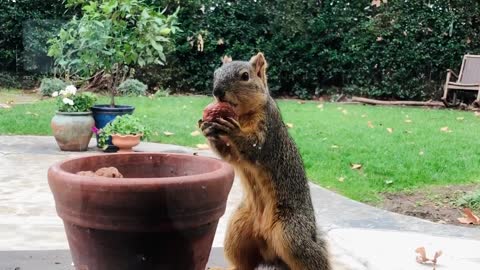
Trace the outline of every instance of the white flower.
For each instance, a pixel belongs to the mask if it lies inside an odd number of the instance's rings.
[[[59,93],[60,95],[65,96],[67,94],[65,90],[61,90]]]
[[[68,86],[67,86],[65,90],[67,94],[71,94],[75,95],[77,90],[77,89],[74,85],[70,85]]]
[[[56,97],[60,94],[58,93],[60,92],[56,91],[52,93],[52,97]]]
[[[72,100],[68,98],[63,98],[63,103],[71,105],[75,105],[74,104],[73,100]]]

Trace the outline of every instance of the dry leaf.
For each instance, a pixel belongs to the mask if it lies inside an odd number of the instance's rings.
[[[286,123],[287,128],[293,128],[294,125],[291,123]]]
[[[210,149],[209,145],[207,144],[197,144],[196,147],[201,150],[206,150]]]
[[[380,7],[382,3],[382,0],[372,0],[371,5],[373,6]],[[383,0],[383,3],[386,3],[386,0]]]
[[[459,121],[463,121],[464,119],[464,117],[457,117],[456,119]]]
[[[189,134],[192,136],[197,136],[201,135],[201,132],[197,130],[194,131]]]
[[[440,127],[440,131],[449,133],[453,131],[449,130],[448,126],[446,126],[441,128]]]
[[[464,209],[463,209],[465,217],[459,218],[457,219],[460,223],[465,224],[474,224],[479,225],[480,223],[480,218],[478,217],[474,214],[473,213],[470,208],[466,208]]]
[[[337,145],[332,145],[331,148],[332,148],[336,149],[340,147]]]
[[[389,133],[393,133],[393,128],[386,128],[387,132]]]
[[[338,180],[340,182],[344,182],[345,178],[346,177],[339,177]]]
[[[357,170],[362,168],[362,164],[351,164],[351,169]]]
[[[318,105],[317,108],[322,109],[324,108],[324,104],[322,103]]]
[[[174,135],[174,133],[167,131],[166,131],[162,133],[166,136],[170,136]]]
[[[424,263],[428,261],[428,258],[426,256],[426,251],[424,247],[420,247],[414,250],[416,251],[414,252],[418,253],[417,258],[416,256],[416,261],[419,263]]]
[[[412,120],[411,119],[407,119],[406,118],[405,123],[412,123]]]
[[[374,128],[374,126],[371,121],[368,121],[367,124],[369,128]]]
[[[437,251],[434,255],[434,257],[433,259],[429,259],[426,255],[426,251],[424,247],[420,247],[414,250],[418,254],[416,257],[416,261],[421,264],[424,264],[430,262],[433,264],[433,270],[437,269],[436,268],[437,263],[437,259],[443,254],[441,250]]]

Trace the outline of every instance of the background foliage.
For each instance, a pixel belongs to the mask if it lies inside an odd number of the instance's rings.
[[[167,56],[167,66],[150,66],[137,70],[137,78],[146,83],[151,87],[200,93],[209,93],[214,69],[220,65],[220,57],[227,53],[235,59],[247,60],[258,51],[264,52],[270,65],[269,80],[272,93],[279,95],[287,94],[307,98],[322,94],[342,93],[384,98],[409,99],[428,99],[439,95],[447,67],[458,71],[462,55],[468,53],[480,53],[480,2],[473,0],[449,0],[389,1],[378,6],[372,4],[372,0],[305,0],[299,1],[269,0],[145,0],[148,4],[157,7],[168,6],[171,12],[181,5],[179,20],[182,32],[175,36],[176,50]],[[16,52],[23,47],[18,24],[10,22],[12,9],[11,5],[0,6],[8,12],[0,12],[0,61],[10,68],[19,66],[12,63]],[[17,0],[22,6],[21,11],[15,10],[17,23],[21,17],[57,19],[64,11],[60,1],[48,0],[44,1]],[[50,3],[54,8],[45,8],[46,2]],[[7,31],[14,35],[4,35]]]

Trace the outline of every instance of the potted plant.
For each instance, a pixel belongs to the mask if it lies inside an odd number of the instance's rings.
[[[179,8],[172,15],[166,15],[164,11],[149,5],[140,0],[119,0],[115,1],[107,0],[92,1],[76,0],[66,0],[67,7],[80,7],[83,14],[80,20],[74,17],[60,32],[57,36],[49,41],[50,45],[48,55],[55,58],[55,71],[63,73],[67,77],[75,76],[90,83],[102,81],[110,94],[110,104],[100,104],[93,106],[92,110],[96,125],[100,129],[119,115],[132,114],[134,110],[134,106],[124,105],[117,105],[115,101],[119,84],[132,74],[133,68],[137,66],[142,67],[149,64],[164,64],[166,60],[165,53],[174,47],[170,45],[171,36],[178,30],[177,15]]]
[[[102,129],[94,128],[94,132],[98,134],[99,138],[99,143],[102,148],[107,149],[108,145],[108,140],[111,136],[113,145],[119,148],[119,152],[132,152],[132,148],[140,143],[140,140],[148,138],[150,132],[141,122],[138,118],[132,115],[124,115],[116,117],[113,121],[109,123]]]
[[[145,270],[149,269],[176,270],[204,270],[209,257],[219,218],[224,214],[228,195],[232,186],[234,175],[232,167],[221,160],[193,155],[165,153],[124,153],[86,156],[59,162],[48,169],[48,180],[55,202],[57,213],[63,221],[74,265],[77,270],[85,269],[94,270]],[[96,171],[105,167],[116,167],[125,178],[112,178],[100,177],[90,174],[76,174],[81,171]]]
[[[51,122],[52,131],[57,143],[61,150],[66,151],[86,151],[92,136],[92,130],[91,130],[95,123],[90,109],[97,99],[92,93],[86,92],[79,93],[74,85],[69,85],[64,90],[52,92],[52,96],[56,98],[57,111]]]

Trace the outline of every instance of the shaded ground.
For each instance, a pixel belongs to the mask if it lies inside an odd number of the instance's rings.
[[[384,193],[384,202],[377,206],[390,211],[398,213],[428,220],[439,223],[473,227],[477,225],[465,225],[458,222],[457,218],[462,217],[462,207],[456,205],[456,201],[461,197],[475,190],[480,188],[480,184],[476,184],[472,185],[448,186],[429,188],[426,190],[419,190],[407,192],[391,193]],[[473,211],[478,214],[479,211]]]

